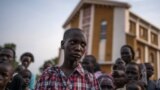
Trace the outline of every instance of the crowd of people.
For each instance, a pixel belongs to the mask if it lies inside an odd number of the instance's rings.
[[[46,62],[43,67],[43,71],[41,75],[35,83],[35,76],[28,68],[30,64],[30,63],[34,62],[34,57],[31,52],[26,52],[22,54],[20,58],[21,64],[17,66],[15,70],[13,68],[12,64],[16,54],[14,50],[10,48],[4,48],[0,49],[0,90],[160,90],[160,79],[156,80],[152,80],[150,79],[154,73],[154,69],[152,63],[142,63],[140,64],[136,63],[134,59],[135,53],[131,46],[127,45],[122,46],[120,52],[120,56],[122,57],[117,57],[112,67],[112,72],[110,73],[106,73],[101,70],[100,66],[97,62],[96,58],[92,55],[86,55],[86,49],[87,43],[86,38],[83,32],[83,30],[76,28],[72,28],[67,30],[66,30],[64,34],[63,39],[61,42],[61,47],[64,51],[64,61],[62,65],[60,66],[51,66],[53,65],[49,63],[51,62]]]

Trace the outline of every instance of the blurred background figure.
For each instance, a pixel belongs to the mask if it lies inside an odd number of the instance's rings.
[[[132,61],[134,60],[135,54],[135,53],[132,47],[128,45],[124,45],[121,47],[120,54],[122,59],[125,63],[126,65]]]
[[[0,51],[0,63],[12,63],[15,58],[15,51],[13,49],[9,48],[1,48]]]
[[[15,70],[13,75],[12,78],[11,84],[10,82],[8,88],[9,86],[9,90],[22,90],[23,84],[23,79],[21,75],[20,76],[20,72],[24,70],[26,68],[23,66],[19,65]]]
[[[144,86],[143,87],[143,83],[139,81],[134,81],[134,80],[126,84],[126,90],[146,90]]]
[[[151,63],[145,63],[145,65],[147,73],[147,90],[156,90],[156,83],[152,80],[150,79],[154,73],[154,69]]]
[[[100,90],[115,90],[114,82],[112,77],[106,74],[101,75],[100,78],[99,76],[97,80],[98,80],[100,88]]]
[[[125,89],[126,79],[125,71],[121,70],[114,70],[112,74],[112,75],[114,81],[115,89],[118,90],[124,90]]]
[[[115,65],[114,63],[112,70],[114,71],[115,70],[121,70],[125,71],[125,62],[120,58],[119,58],[115,61]]]
[[[86,55],[83,60],[82,63],[83,68],[89,72],[93,74],[94,73],[94,69],[96,64],[96,58],[92,55]]]
[[[34,58],[33,54],[29,52],[26,52],[22,54],[20,58],[21,64],[21,65],[25,67],[25,69],[28,69],[29,65],[34,62]],[[32,90],[34,90],[35,84],[35,76],[32,72],[31,79],[29,84],[29,88]]]
[[[32,90],[29,88],[29,84],[31,79],[32,74],[31,73],[28,69],[25,69],[21,71],[20,74],[23,80],[22,89],[23,90]]]
[[[0,90],[8,90],[9,88],[8,89],[7,85],[11,78],[13,73],[13,69],[12,65],[4,63],[0,63]]]

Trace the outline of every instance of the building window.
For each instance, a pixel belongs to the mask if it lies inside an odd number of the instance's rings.
[[[99,58],[100,62],[104,62],[105,60],[105,58],[106,54],[105,56],[106,50],[106,45],[107,41],[106,37],[107,27],[107,21],[106,20],[102,20],[100,24],[100,37],[99,50]]]
[[[154,63],[154,58],[155,60],[154,55],[153,53],[152,53],[150,53],[149,58],[149,62]]]
[[[141,39],[146,40],[148,40],[148,30],[145,28],[141,26],[140,27],[140,31],[139,35]]]
[[[104,20],[102,20],[101,25],[100,37],[100,41],[102,39],[106,39],[106,34],[107,30],[106,32],[107,28],[107,22]]]
[[[156,44],[154,45],[158,45],[158,35],[156,35],[156,34],[151,32],[151,43]]]
[[[130,20],[129,23],[129,33],[135,35],[136,31],[136,26],[135,22],[134,22]]]

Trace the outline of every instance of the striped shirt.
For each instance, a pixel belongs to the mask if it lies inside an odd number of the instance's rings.
[[[80,64],[75,69],[71,75],[67,78],[62,70],[58,67],[53,67],[49,68],[46,70],[44,72],[41,76],[36,85],[36,89],[34,90],[99,90],[99,86],[97,81],[94,76],[90,73],[86,71],[84,71],[84,70]]]

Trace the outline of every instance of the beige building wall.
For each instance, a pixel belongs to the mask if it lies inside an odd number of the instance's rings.
[[[94,25],[93,36],[93,45],[92,52],[95,57],[98,58],[98,53],[99,49],[98,51],[99,47],[100,37],[101,24],[102,20],[106,20],[107,22],[107,29],[106,31],[107,35],[106,33],[107,37],[106,35],[107,40],[106,45],[106,50],[105,48],[106,52],[105,56],[106,54],[105,60],[107,61],[111,61],[112,53],[112,39],[113,35],[112,37],[113,33],[113,7],[106,6],[96,5],[95,7],[95,11],[94,22],[95,20],[93,27]]]
[[[105,55],[104,59],[105,58],[103,63],[99,62],[99,61],[97,62],[101,63],[101,69],[105,72],[110,72],[111,70],[111,64],[107,64],[106,62],[111,62],[112,58],[112,48],[113,44],[112,46],[113,32],[113,10],[114,8],[110,6],[96,5],[95,4],[95,9],[94,22],[95,20],[93,27],[94,25],[93,29],[94,27],[93,34],[93,39],[92,43],[93,41],[92,48],[92,53],[98,60],[99,56],[99,50],[100,40],[100,36],[101,24],[104,19],[107,23],[106,34],[106,42],[105,46],[106,45],[104,49],[105,51]]]

